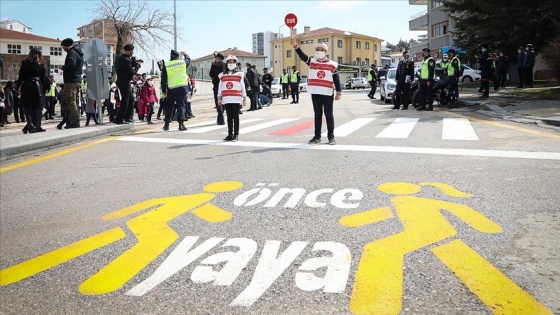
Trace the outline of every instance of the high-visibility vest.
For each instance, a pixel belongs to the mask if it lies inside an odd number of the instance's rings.
[[[368,72],[367,78],[368,82],[371,82],[373,79],[373,75],[372,77],[371,71],[374,69],[372,69],[369,71]]]
[[[185,60],[172,60],[165,62],[165,66],[167,75],[167,85],[169,89],[188,86],[188,77],[186,72],[187,68]]]
[[[87,90],[87,81],[83,80],[81,82],[81,89],[83,90]]]
[[[294,83],[298,83],[298,81],[297,77],[299,73],[297,70],[295,71],[291,74],[291,81],[289,82]]]
[[[331,60],[320,61],[312,57],[309,65],[310,67],[308,76],[307,89],[307,93],[312,94],[326,95],[328,96],[333,95],[333,74],[336,70],[339,64]]]
[[[219,74],[220,86],[220,92],[218,95],[222,100],[222,104],[241,104],[243,97],[247,97],[242,92],[242,83],[244,87],[244,73],[240,71],[232,74]]]
[[[453,66],[453,61],[456,60],[457,60],[458,69],[461,69],[461,63],[458,57],[457,58],[456,56],[451,59],[451,62],[447,69],[447,72],[448,76],[454,76],[455,74],[455,68]]]
[[[289,83],[289,74],[285,73],[287,74],[282,74],[281,78],[281,82],[282,84],[286,84]]]
[[[45,95],[45,96],[50,97],[54,97],[56,93],[56,83],[54,82],[52,82],[49,90]]]
[[[450,64],[450,61],[443,61],[440,63],[440,67],[447,70]]]
[[[421,71],[420,78],[423,79],[428,79],[429,75],[429,61],[434,59],[430,56],[423,60],[421,67]]]

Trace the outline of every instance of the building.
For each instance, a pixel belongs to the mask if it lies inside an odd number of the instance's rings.
[[[421,42],[417,45],[411,47],[411,57],[416,61],[423,60],[421,50],[424,48],[430,48],[432,52],[432,56],[437,59],[439,58],[451,48],[455,48],[453,38],[451,32],[453,31],[454,21],[445,10],[443,5],[443,1],[433,0],[408,0],[411,5],[425,6],[425,9],[411,17],[409,21],[409,30],[414,31],[427,31],[427,35],[426,42]]]
[[[229,48],[226,50],[218,51],[218,53],[221,53],[226,59],[228,55],[235,55],[244,68],[246,63],[250,63],[251,65],[255,65],[258,72],[262,74],[262,70],[265,66],[265,62],[266,56],[261,55],[239,50],[235,47],[233,48]],[[191,61],[192,72],[197,79],[202,80],[210,80],[209,72],[211,65],[215,60],[214,53],[195,59]]]
[[[311,57],[314,53],[314,47],[317,42],[324,42],[328,47],[327,56],[332,60],[338,63],[341,82],[345,82],[348,78],[365,76],[371,64],[381,65],[381,44],[383,40],[375,37],[335,29],[326,27],[315,30],[311,30],[309,26],[305,26],[303,33],[297,34],[296,28],[292,29],[292,35],[295,35],[303,52]],[[291,73],[291,67],[295,65],[302,77],[308,76],[308,67],[300,60],[291,44],[291,37],[285,37],[273,41],[274,45],[274,56],[278,56],[274,61],[273,66],[275,75],[281,73],[283,68]]]
[[[252,33],[252,41],[253,53],[266,56],[265,61],[265,65],[268,67],[273,67],[274,53],[273,45],[272,41],[279,38],[279,34],[268,31],[266,32]]]
[[[0,28],[0,54],[2,54],[4,59],[4,64],[0,73],[1,80],[16,80],[18,76],[21,63],[28,55],[32,48],[36,48],[42,52],[44,62],[46,67],[50,69],[49,73],[57,77],[59,73],[59,69],[64,63],[66,55],[60,46],[61,40],[36,35],[29,33],[20,32],[4,28]]]
[[[33,34],[32,28],[19,21],[15,20],[3,20],[5,21],[0,21],[0,28],[2,28],[19,32],[24,33]]]

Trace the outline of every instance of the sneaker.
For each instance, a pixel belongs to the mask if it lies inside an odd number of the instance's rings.
[[[313,138],[307,143],[312,144],[320,144],[321,142],[321,140],[317,138],[313,137],[315,138]]]
[[[222,140],[225,142],[227,142],[234,141],[234,137],[230,135],[227,136],[227,137]]]
[[[329,138],[328,140],[328,144],[331,145],[335,145],[336,143],[335,138],[334,140],[334,136],[333,138]]]
[[[238,141],[238,137],[239,136],[235,135],[233,136],[233,140],[231,141],[236,142]]]

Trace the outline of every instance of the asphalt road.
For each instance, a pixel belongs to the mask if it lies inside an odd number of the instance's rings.
[[[161,131],[162,122],[152,126],[137,125],[137,132],[83,149],[1,173],[0,252],[0,314],[503,314],[560,314],[560,231],[558,227],[560,207],[560,134],[553,130],[493,121],[462,111],[393,111],[381,102],[368,100],[363,91],[348,91],[335,105],[336,145],[311,145],[313,113],[309,96],[302,93],[300,105],[276,98],[272,107],[242,115],[240,142],[223,143],[225,128],[213,129],[215,119],[210,108],[194,107],[197,118],[187,123],[188,131]],[[2,167],[59,152],[60,148],[1,163]]]

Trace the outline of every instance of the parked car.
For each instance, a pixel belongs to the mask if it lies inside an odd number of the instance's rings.
[[[387,70],[387,75],[385,76],[380,77],[381,82],[380,85],[380,99],[386,103],[390,103],[392,99],[392,95],[393,95],[396,88],[396,75],[397,69],[393,68]]]
[[[352,80],[351,78],[347,80],[344,85],[344,89],[351,89],[351,84]]]
[[[271,85],[271,92],[273,97],[280,97],[282,93],[282,86],[280,82],[280,78],[278,77],[274,77],[272,82]]]
[[[479,70],[477,70],[473,69],[468,66],[462,64],[463,70],[463,74],[464,75],[459,78],[459,82],[469,82],[480,81],[481,78],[481,74]],[[440,68],[440,62],[436,62],[436,68]]]
[[[301,78],[299,84],[299,88],[300,92],[306,92],[307,90],[307,78]]]
[[[363,89],[367,88],[369,83],[368,82],[366,78],[362,77],[359,77],[351,79],[351,83],[350,87],[353,89]]]

